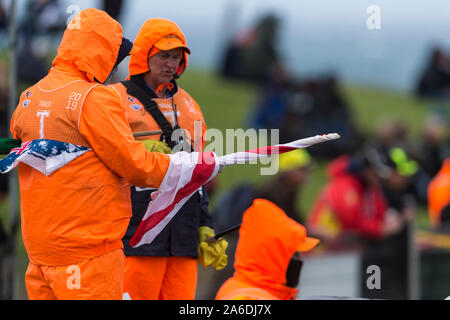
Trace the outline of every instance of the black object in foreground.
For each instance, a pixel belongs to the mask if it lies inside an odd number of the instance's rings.
[[[236,231],[240,229],[241,225],[241,224],[234,226],[220,233],[219,233],[214,236],[207,239],[206,242],[210,243],[218,240],[224,236]]]

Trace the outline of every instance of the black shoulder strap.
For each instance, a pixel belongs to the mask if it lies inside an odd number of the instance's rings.
[[[141,102],[146,110],[150,113],[161,129],[163,133],[161,137],[161,140],[167,143],[171,146],[171,139],[174,129],[171,124],[159,109],[157,104],[151,97],[148,93],[137,84],[132,81],[128,80],[121,83],[127,88],[127,93],[136,98]]]

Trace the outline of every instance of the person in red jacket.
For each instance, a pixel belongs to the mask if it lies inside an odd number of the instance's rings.
[[[388,207],[381,186],[381,181],[376,171],[376,167],[363,157],[352,157],[345,155],[336,159],[329,164],[327,171],[330,180],[320,193],[310,212],[307,225],[310,233],[324,240],[329,249],[343,245],[350,239],[365,237],[380,240],[383,236],[397,232],[401,226],[401,221],[394,215],[388,214]]]

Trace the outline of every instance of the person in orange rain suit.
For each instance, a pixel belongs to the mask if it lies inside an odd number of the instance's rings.
[[[175,78],[180,77],[187,67],[189,50],[183,33],[175,23],[166,19],[154,18],[146,21],[138,33],[135,43],[140,49],[139,53],[131,57],[129,67],[130,79],[113,85],[122,98],[130,125],[134,132],[162,131],[162,134],[140,137],[150,150],[168,153],[182,150],[187,152],[203,150],[206,125],[200,107],[185,91],[178,87]],[[224,268],[228,260],[225,251],[227,245],[226,240],[222,239],[211,244],[203,241],[214,235],[211,217],[208,212],[208,204],[206,192],[204,188],[194,194],[173,219],[152,242],[134,249],[129,245],[129,241],[137,229],[151,200],[150,194],[154,191],[131,186],[131,194],[133,214],[127,231],[123,239],[126,258],[124,292],[124,298],[136,300],[194,300],[197,284],[197,257],[205,267],[211,264],[217,269]]]
[[[107,81],[116,65],[129,54],[134,54],[133,44],[123,37],[122,26],[103,11],[95,9],[82,10],[71,22],[65,32],[52,68],[46,77],[23,93],[11,120],[11,130],[15,138],[24,141],[43,139],[54,140],[92,148],[48,177],[24,163],[18,164],[21,200],[22,235],[30,262],[25,278],[29,299],[122,299],[123,289],[124,255],[122,242],[131,214],[129,182],[142,187],[159,187],[169,166],[170,158],[166,155],[148,152],[143,143],[135,141],[125,115],[124,107],[117,93],[103,84]]]
[[[446,158],[440,171],[437,175],[433,178],[428,187],[428,197],[429,215],[430,223],[433,229],[438,229],[443,227],[447,228],[450,223],[450,158]]]
[[[262,199],[255,199],[251,207],[244,213],[242,225],[240,229],[239,240],[235,256],[235,272],[232,278],[228,279],[219,290],[216,296],[216,300],[291,300],[297,297],[299,281],[302,266],[301,253],[310,251],[319,243],[318,239],[307,237],[306,230],[303,226],[287,216],[284,211],[268,200]]]

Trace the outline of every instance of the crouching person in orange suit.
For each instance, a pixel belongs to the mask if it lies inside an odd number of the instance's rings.
[[[239,240],[235,256],[235,272],[232,278],[228,279],[219,290],[216,296],[216,300],[292,300],[296,298],[298,292],[297,288],[303,263],[301,256],[302,252],[310,251],[319,243],[318,239],[307,237],[306,230],[303,226],[287,216],[281,209],[268,200],[256,199],[251,206],[244,214],[239,236]]]

